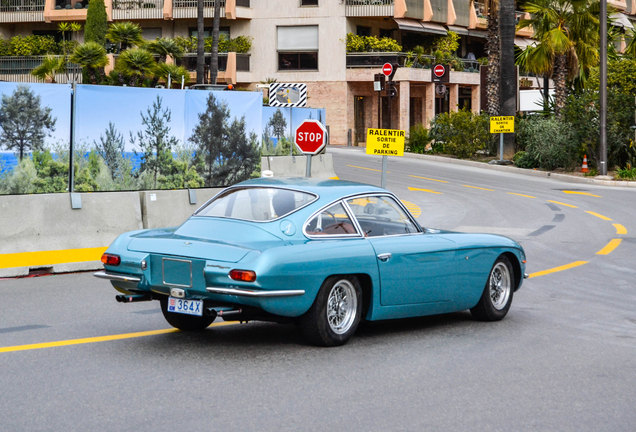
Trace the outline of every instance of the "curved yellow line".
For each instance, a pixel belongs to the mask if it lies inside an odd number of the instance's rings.
[[[611,221],[612,219],[610,218],[599,214],[591,211],[586,211],[586,213],[587,213],[594,216],[607,221]]]
[[[546,270],[533,273],[529,274],[529,278],[531,278],[545,275],[557,272],[566,270],[583,265],[589,263],[586,261],[576,261],[576,262]]]
[[[530,198],[536,198],[536,197],[528,195],[521,194],[517,193],[508,192],[508,194],[519,196]]]
[[[409,190],[414,191],[422,191],[435,194],[442,194],[441,192],[437,192],[432,190],[419,188],[408,187]]]
[[[547,201],[553,203],[568,207],[573,208],[578,208],[577,206],[560,202],[551,200],[549,200]]]
[[[606,255],[610,253],[616,249],[621,243],[622,239],[612,239],[605,247],[596,253],[598,255]]]
[[[623,225],[619,224],[613,224],[613,225],[616,229],[618,235],[625,234],[627,234],[627,230],[626,229]]]
[[[601,198],[603,196],[595,195],[590,193],[573,191],[563,191],[564,193],[569,194],[585,195],[586,196],[597,197]]]

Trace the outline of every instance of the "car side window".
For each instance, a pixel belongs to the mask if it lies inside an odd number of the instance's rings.
[[[419,230],[395,199],[389,196],[368,196],[349,199],[347,202],[365,235],[370,237],[377,236],[396,235],[418,233]]]
[[[344,207],[340,202],[322,211],[311,219],[306,226],[305,231],[307,235],[314,236],[355,235],[359,235]]]

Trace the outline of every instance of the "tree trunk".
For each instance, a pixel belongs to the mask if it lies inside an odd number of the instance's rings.
[[[554,73],[553,75],[555,91],[555,116],[560,117],[566,101],[567,93],[566,85],[567,69],[567,54],[557,55],[556,54],[554,64]]]
[[[499,28],[500,50],[500,75],[501,77],[500,112],[502,116],[515,116],[517,104],[517,82],[514,52],[515,24],[515,0],[499,0]],[[514,133],[504,134],[504,140],[503,159],[507,160],[511,160],[514,155]]]
[[[217,80],[218,72],[218,49],[219,39],[220,17],[220,0],[215,0],[214,5],[213,33],[212,47],[210,67],[210,84],[216,84]]]
[[[498,116],[500,109],[500,51],[498,18],[495,13],[490,13],[488,18],[487,41],[486,47],[488,54],[488,63],[489,65],[487,79],[487,111],[490,116]]]
[[[203,0],[198,0],[197,3],[197,57],[196,80],[196,84],[203,84],[204,80],[204,7]]]

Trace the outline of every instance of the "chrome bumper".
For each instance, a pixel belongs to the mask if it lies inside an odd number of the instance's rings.
[[[299,296],[305,294],[305,290],[289,290],[267,291],[257,291],[244,289],[234,288],[229,288],[207,287],[205,291],[215,294],[232,295],[239,296],[256,298],[271,297],[280,297]]]
[[[528,279],[529,278],[529,274],[525,273],[524,273],[523,277],[524,279]]]
[[[132,276],[128,275],[118,274],[109,273],[105,271],[100,271],[95,273],[94,272],[94,276],[99,278],[116,281],[137,283],[141,281],[141,277]]]

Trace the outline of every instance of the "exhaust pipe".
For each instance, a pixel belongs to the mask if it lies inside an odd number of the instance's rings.
[[[116,298],[117,302],[126,303],[134,302],[151,301],[153,297],[149,294],[142,294],[140,295],[116,295]]]
[[[222,317],[228,316],[235,315],[242,313],[242,309],[231,309],[220,307],[212,307],[204,309],[204,314],[207,316],[216,318],[217,316]]]

